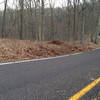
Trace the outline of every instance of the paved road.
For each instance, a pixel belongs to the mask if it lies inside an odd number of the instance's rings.
[[[100,75],[100,50],[96,50],[91,52],[72,56],[59,58],[50,60],[37,61],[24,63],[17,64],[1,65],[0,66],[0,100],[66,100],[71,96],[87,85],[95,79],[99,77]],[[85,98],[86,99],[82,98],[84,100],[89,100],[90,98],[94,93],[91,95],[91,93],[89,93],[87,97],[86,95]],[[100,90],[100,89],[99,85],[97,89]],[[97,91],[98,90],[94,91],[97,92]]]

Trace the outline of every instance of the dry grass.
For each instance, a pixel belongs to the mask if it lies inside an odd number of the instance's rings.
[[[43,43],[36,41],[34,42],[30,41],[26,40],[28,41],[22,40],[14,40],[4,39],[0,39],[0,62],[5,62],[14,61],[25,60],[38,58],[51,57],[63,55],[67,54],[71,54],[72,53],[85,51],[85,52],[90,50],[99,46],[100,45],[96,45],[92,44],[82,46],[78,44],[77,45],[73,45],[70,43],[58,41],[42,42]]]

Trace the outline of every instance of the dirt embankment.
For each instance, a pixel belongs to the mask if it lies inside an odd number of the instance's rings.
[[[18,61],[23,60],[34,59],[38,58],[51,57],[63,55],[69,54],[77,52],[84,52],[82,51],[86,52],[93,49],[94,47],[95,49],[98,45],[91,44],[89,45],[82,45],[84,46],[78,45],[73,45],[70,43],[58,41],[42,42],[42,43],[37,41],[33,42],[29,41],[22,40],[24,41],[19,40],[15,40],[1,39],[0,42],[0,62]]]

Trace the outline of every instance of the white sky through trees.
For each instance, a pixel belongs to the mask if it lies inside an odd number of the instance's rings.
[[[46,1],[46,5],[48,8],[49,2],[49,1],[53,1],[54,8],[55,7],[60,7],[68,5],[67,4],[67,0],[44,0]],[[15,0],[8,0],[8,7],[12,8],[16,8],[15,7],[13,3],[17,1]],[[4,8],[4,1],[6,0],[0,0],[0,10],[3,10]],[[90,0],[85,0],[88,1]],[[83,0],[79,0],[81,1]],[[72,0],[72,1],[73,1],[74,0]]]
[[[64,1],[66,0],[51,0],[54,1],[55,8],[56,7],[63,6],[61,5],[66,3]],[[8,0],[8,7],[14,8],[13,2],[17,0]],[[4,8],[4,3],[2,3],[6,0],[0,0],[0,10],[3,10]],[[48,6],[49,0],[45,0],[47,1],[46,3]]]

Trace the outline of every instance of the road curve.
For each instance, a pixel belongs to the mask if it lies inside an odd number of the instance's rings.
[[[63,57],[58,58],[54,59],[42,60],[38,61],[18,63],[12,64],[0,65],[0,100],[66,100],[73,95],[97,78],[100,77],[100,49],[86,53],[82,53],[82,54]],[[95,90],[93,90],[81,99],[84,100],[90,100],[91,97],[95,95],[92,95],[99,90],[100,90],[100,86],[98,85]]]

